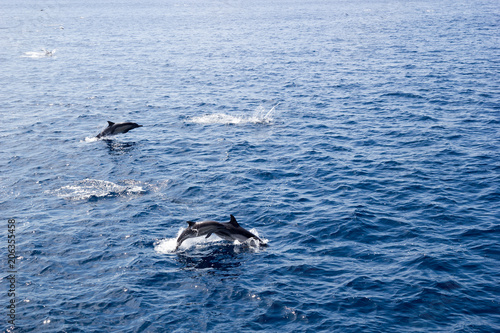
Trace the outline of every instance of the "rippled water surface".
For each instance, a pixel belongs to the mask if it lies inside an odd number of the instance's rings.
[[[0,13],[1,110],[0,115],[0,209],[2,213],[2,268],[7,267],[7,219],[16,219],[16,322],[10,326],[4,311],[0,318],[3,331],[21,332],[500,332],[500,102],[500,4],[493,0],[449,1],[323,1],[212,1],[178,0],[71,1],[57,1],[3,3]],[[267,247],[228,243],[214,236],[191,239],[175,252],[175,239],[190,221],[228,221],[232,213],[241,225],[266,241]],[[106,140],[93,139],[110,122],[134,121],[144,126]],[[1,275],[2,308],[8,306],[8,274]]]

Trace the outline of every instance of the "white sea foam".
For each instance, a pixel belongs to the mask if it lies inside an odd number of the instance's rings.
[[[264,106],[259,106],[252,116],[248,116],[236,115],[231,115],[223,113],[208,114],[206,115],[191,118],[190,120],[192,123],[203,124],[224,124],[229,125],[252,124],[271,124],[274,120],[274,116],[276,108],[279,104],[279,103],[268,110],[263,107]]]
[[[168,254],[173,253],[175,252],[177,241],[176,243],[176,238],[166,238],[168,239],[163,239],[155,243],[155,248],[154,246],[155,251],[161,254]]]
[[[190,238],[184,241],[179,248],[180,251],[186,250],[193,247],[202,248],[210,245],[216,243],[223,243],[230,244],[213,234],[209,238],[201,237]],[[170,254],[175,252],[177,244],[177,239],[186,228],[180,228],[177,233],[176,238],[168,238],[157,241],[155,245],[155,251],[162,254]],[[233,244],[237,246],[239,245],[248,247],[256,251],[259,249],[259,243],[252,239],[248,239],[248,240],[242,243],[236,240]],[[261,239],[266,245],[269,241],[260,237],[256,229],[252,229],[249,231]]]
[[[95,142],[100,140],[100,138],[98,138],[94,136],[95,137],[86,137],[84,140],[84,142]]]
[[[55,49],[50,51],[50,50],[43,49],[39,51],[34,51],[26,52],[20,57],[35,58],[39,58],[50,57],[54,56],[54,55],[56,51]]]

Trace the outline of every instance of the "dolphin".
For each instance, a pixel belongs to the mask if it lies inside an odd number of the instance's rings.
[[[122,133],[126,133],[131,130],[135,128],[142,127],[142,125],[139,125],[135,123],[130,122],[118,123],[114,123],[110,121],[108,121],[108,127],[106,128],[100,133],[95,137],[100,138],[113,135],[114,135]]]
[[[197,222],[187,221],[189,226],[180,235],[177,240],[177,245],[175,250],[177,250],[184,241],[189,238],[204,236],[207,238],[214,234],[225,240],[233,242],[237,240],[240,242],[244,242],[249,239],[254,239],[258,241],[261,246],[267,245],[258,237],[249,231],[240,226],[233,215],[230,215],[230,222],[222,223],[211,221]]]

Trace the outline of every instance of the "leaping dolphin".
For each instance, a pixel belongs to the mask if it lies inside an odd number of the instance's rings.
[[[108,121],[108,127],[106,128],[100,133],[95,137],[100,138],[113,135],[114,135],[122,133],[126,133],[131,130],[135,128],[142,127],[142,125],[138,125],[137,123],[128,122],[120,123],[114,123],[110,121]]]
[[[186,221],[189,225],[180,235],[177,240],[177,245],[175,250],[177,250],[184,241],[189,238],[204,236],[207,238],[214,234],[225,240],[233,242],[237,240],[242,243],[251,238],[257,240],[261,246],[267,245],[258,237],[249,231],[240,226],[233,215],[230,215],[230,222],[225,223],[221,223],[213,221],[198,222]]]

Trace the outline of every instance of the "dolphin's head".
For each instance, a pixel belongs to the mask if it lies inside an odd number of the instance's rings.
[[[130,123],[130,129],[134,129],[139,127],[143,127],[143,125],[140,125],[136,123]]]
[[[183,242],[187,239],[190,238],[199,236],[198,235],[198,231],[195,227],[193,230],[193,226],[195,225],[195,222],[189,221],[186,222],[189,224],[188,228],[185,229],[177,239],[177,242],[176,251],[182,243]]]

